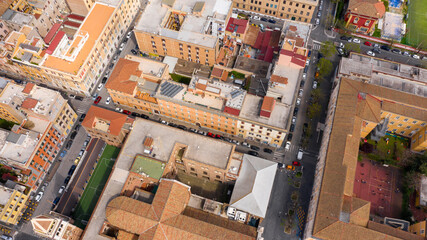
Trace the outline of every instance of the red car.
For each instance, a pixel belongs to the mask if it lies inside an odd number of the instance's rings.
[[[214,134],[210,132],[209,131],[207,135],[210,137],[215,138],[215,134]]]
[[[371,44],[369,41],[365,41],[367,42],[364,42],[364,45],[368,46],[372,46],[372,42]]]
[[[123,110],[123,113],[129,115],[131,114],[131,112],[127,110]]]
[[[292,165],[297,166],[301,166],[301,163],[297,161],[293,161],[292,164]]]
[[[98,96],[94,102],[94,104],[97,104],[101,101],[102,97],[100,96]]]

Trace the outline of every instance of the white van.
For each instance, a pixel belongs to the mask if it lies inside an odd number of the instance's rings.
[[[297,155],[297,158],[298,160],[302,160],[303,154],[302,148],[301,150],[300,148]]]

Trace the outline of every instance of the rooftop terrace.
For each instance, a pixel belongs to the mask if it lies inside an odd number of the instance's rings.
[[[30,157],[34,151],[39,141],[38,136],[39,138],[39,133],[29,130],[25,130],[18,134],[17,133],[1,130],[0,131],[0,159],[4,159],[10,164],[26,164]],[[14,126],[17,127],[17,125]]]
[[[170,1],[166,4],[163,0],[152,0],[147,6],[135,28],[136,30],[156,34],[186,42],[190,42],[199,45],[209,47],[214,47],[218,37],[223,35],[227,15],[232,3],[230,0],[214,0],[208,1],[186,0],[180,0]]]

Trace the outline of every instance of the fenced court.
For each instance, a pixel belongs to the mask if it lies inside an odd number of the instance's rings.
[[[416,47],[424,41],[424,46],[427,46],[427,32],[424,30],[427,29],[427,0],[409,0],[408,10],[407,31],[407,35],[408,43],[413,46]]]
[[[101,194],[105,184],[111,172],[112,168],[119,153],[120,149],[113,146],[107,145],[104,150],[94,169],[81,197],[78,203],[73,215],[75,220],[75,225],[83,229],[84,229]]]
[[[389,217],[400,218],[400,213],[402,196],[399,190],[398,181],[399,174],[397,169],[393,167],[386,167],[374,161],[366,159],[357,163],[356,173],[354,185],[354,192],[357,197],[371,202],[371,214],[383,217]]]

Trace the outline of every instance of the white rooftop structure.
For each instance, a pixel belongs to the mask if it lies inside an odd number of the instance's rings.
[[[210,0],[206,1],[194,0],[152,0],[147,5],[138,23],[137,22],[134,30],[152,33],[186,42],[208,47],[214,47],[218,37],[223,37],[225,26],[225,21],[232,4],[232,0]],[[181,16],[185,15],[181,21],[178,29],[173,29],[166,25],[167,19],[175,13],[181,14]]]
[[[127,59],[140,63],[138,67],[138,70],[142,71],[143,74],[150,75],[158,77],[161,77],[167,67],[168,67],[166,63],[161,62],[149,59],[150,58],[145,58],[131,55],[127,55],[126,58]]]
[[[39,141],[39,133],[33,131],[22,129],[21,133],[18,134],[14,132],[9,131],[0,130],[0,159],[7,162],[9,166],[10,165],[18,164],[25,165],[30,158],[37,146]],[[19,126],[15,125],[14,129]]]
[[[266,213],[277,169],[277,163],[265,160],[260,158],[245,154],[243,160],[241,171],[235,185],[230,201],[230,206],[257,216],[264,218]]]
[[[8,202],[13,193],[14,190],[1,185],[0,186],[0,205],[5,206]]]

